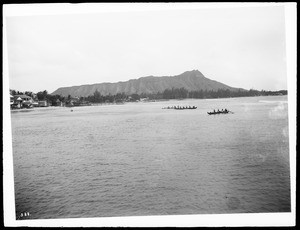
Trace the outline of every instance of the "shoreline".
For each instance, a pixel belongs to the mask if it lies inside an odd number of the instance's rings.
[[[90,105],[70,106],[55,106],[37,107],[27,108],[23,108],[11,109],[10,107],[10,111],[11,113],[22,112],[28,112],[36,110],[45,110],[63,108],[68,108],[83,107],[98,106],[117,105],[123,105],[131,103],[137,104],[138,103],[151,103],[156,102],[175,101],[194,100],[206,100],[233,99],[243,98],[264,97],[277,97],[288,96],[286,95],[270,95],[266,96],[260,96],[240,97],[234,97],[214,98],[194,98],[174,99],[161,99],[145,101],[123,102],[125,103],[91,103]]]

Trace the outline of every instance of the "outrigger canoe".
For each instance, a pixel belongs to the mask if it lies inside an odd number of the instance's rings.
[[[192,107],[188,108],[190,107],[186,108],[181,108],[183,107],[179,108],[175,108],[173,109],[179,110],[192,109],[197,109],[197,107]]]
[[[208,112],[207,111],[208,115],[212,115],[223,114],[233,113],[233,112],[226,110],[228,111],[220,111],[212,112]]]
[[[183,107],[185,106],[181,107],[172,106],[170,107],[165,107],[161,109],[173,109],[180,110],[193,109],[197,109],[197,107],[195,106],[190,107],[192,106]]]

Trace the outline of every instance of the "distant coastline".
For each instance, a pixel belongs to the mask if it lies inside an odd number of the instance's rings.
[[[69,107],[78,106],[89,106],[93,104],[121,104],[127,102],[150,102],[174,99],[178,100],[187,99],[206,99],[223,98],[242,97],[265,96],[287,95],[287,90],[271,91],[267,91],[263,90],[259,91],[254,89],[247,90],[245,89],[232,87],[217,81],[206,78],[199,70],[187,71],[179,75],[171,76],[153,77],[155,76],[142,77],[138,79],[132,79],[125,82],[109,83],[104,83],[60,88],[50,94],[46,90],[35,93],[29,91],[21,92],[16,90],[10,89],[10,100],[11,109],[31,108],[36,107],[61,106]]]
[[[225,92],[220,90],[215,92],[206,91],[202,92],[189,92],[183,89],[174,90],[174,89],[167,92],[149,95],[137,95],[139,94],[127,95],[123,94],[103,96],[99,92],[95,92],[92,96],[86,97],[63,97],[59,95],[51,95],[44,91],[36,94],[30,92],[31,97],[27,95],[28,91],[22,94],[24,92],[14,91],[20,94],[14,96],[16,97],[11,96],[11,111],[30,111],[36,109],[46,109],[50,107],[67,107],[90,106],[115,105],[121,105],[127,103],[149,103],[154,102],[178,100],[193,99],[214,99],[231,98],[250,97],[273,96],[283,96],[287,95],[287,90],[273,91],[259,91],[255,90],[231,92],[226,90]],[[20,98],[21,95],[25,95],[29,98],[29,100],[25,101],[17,101],[12,98]],[[181,91],[186,93],[182,94],[177,93]],[[40,98],[41,93],[44,97]]]

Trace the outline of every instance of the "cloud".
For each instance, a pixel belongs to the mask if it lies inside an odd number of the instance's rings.
[[[285,51],[284,36],[284,20],[283,7],[263,7],[253,8],[244,8],[156,11],[66,15],[12,17],[7,20],[8,49],[10,77],[15,87],[22,87],[22,78],[26,75],[26,81],[32,81],[32,87],[35,88],[35,80],[41,76],[53,78],[46,86],[54,90],[64,84],[68,85],[123,81],[149,75],[175,75],[191,69],[199,69],[205,76],[232,86],[245,88],[272,89],[281,89],[286,87],[286,68],[284,60]]]

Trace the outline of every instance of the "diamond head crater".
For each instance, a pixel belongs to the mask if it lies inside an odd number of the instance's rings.
[[[225,84],[205,77],[199,70],[191,70],[175,76],[148,76],[121,82],[111,83],[107,82],[66,87],[61,87],[49,94],[46,90],[35,93],[30,91],[21,92],[14,89],[10,89],[11,103],[11,109],[52,106],[60,106],[69,105],[76,106],[89,105],[97,103],[113,103],[134,102],[142,100],[146,100],[154,101],[158,100],[179,99],[193,98],[198,99],[220,98],[239,97],[281,95],[287,95],[287,90],[271,91],[237,88]]]
[[[66,96],[70,95],[73,96],[86,97],[92,94],[97,90],[103,95],[115,95],[119,93],[123,93],[128,95],[135,94],[153,94],[162,93],[168,89],[178,89],[183,88],[188,91],[196,91],[203,90],[210,91],[225,90],[236,91],[244,89],[236,88],[232,87],[205,77],[201,72],[197,70],[187,71],[179,75],[173,76],[160,76],[162,77],[152,76],[143,77],[136,79],[132,79],[124,82],[110,83],[99,83],[95,84],[85,85],[66,87],[62,87],[53,92],[52,95],[59,95]]]

